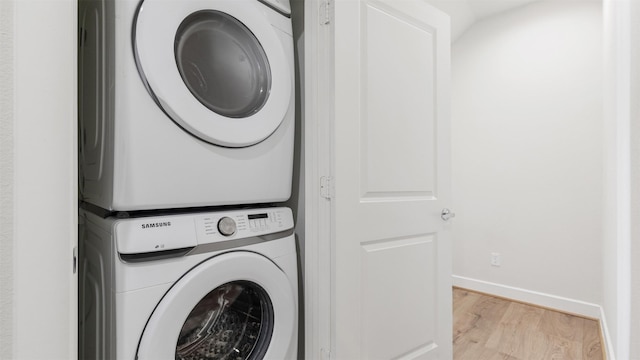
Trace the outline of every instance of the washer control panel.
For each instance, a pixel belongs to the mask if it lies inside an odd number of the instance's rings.
[[[254,236],[259,236],[284,231],[293,228],[293,215],[289,208],[280,207],[278,208],[266,208],[260,209],[235,211],[220,213],[212,213],[200,215],[195,217],[198,244],[204,244],[243,238]]]
[[[292,229],[294,225],[292,211],[285,207],[266,208],[191,214],[185,214],[115,220],[115,235],[118,252],[122,254],[135,254],[155,252],[194,247],[200,244],[207,244],[276,233]]]

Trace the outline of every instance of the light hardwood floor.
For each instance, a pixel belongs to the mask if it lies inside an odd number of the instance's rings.
[[[599,325],[597,321],[495,297],[458,288],[453,289],[453,330],[453,338],[454,360],[603,360]]]

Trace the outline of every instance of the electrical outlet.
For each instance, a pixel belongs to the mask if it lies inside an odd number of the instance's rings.
[[[501,257],[500,253],[494,252],[491,253],[491,258],[490,263],[491,265],[497,267],[501,266]]]

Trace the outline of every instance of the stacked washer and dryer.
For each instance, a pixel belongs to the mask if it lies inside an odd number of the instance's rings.
[[[292,31],[289,0],[79,0],[79,183],[82,202],[80,212],[79,359],[292,359],[297,357],[298,303],[296,250],[291,209],[279,205],[291,196],[294,132],[294,83]]]

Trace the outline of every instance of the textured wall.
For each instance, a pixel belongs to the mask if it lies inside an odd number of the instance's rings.
[[[0,1],[0,136],[0,359],[8,359],[12,357],[13,303],[13,171],[13,78],[14,73],[13,58],[13,1]]]

